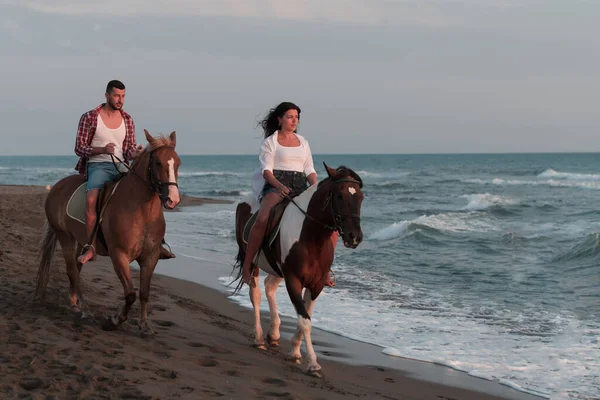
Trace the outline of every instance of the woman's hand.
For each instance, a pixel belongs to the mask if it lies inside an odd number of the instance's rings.
[[[290,193],[290,189],[286,186],[282,184],[280,184],[278,188],[280,196],[282,197],[286,197]]]

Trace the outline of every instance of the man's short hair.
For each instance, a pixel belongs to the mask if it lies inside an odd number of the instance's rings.
[[[111,80],[107,85],[106,89],[106,93],[111,93],[112,90],[115,89],[125,90],[125,86],[121,81],[117,80]]]

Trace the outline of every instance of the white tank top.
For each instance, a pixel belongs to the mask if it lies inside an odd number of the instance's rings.
[[[306,158],[306,152],[303,145],[301,143],[299,146],[289,147],[278,145],[275,152],[274,164],[273,169],[276,170],[292,171],[303,172]]]
[[[122,146],[126,135],[126,130],[123,118],[119,127],[115,129],[110,129],[106,127],[99,113],[98,115],[96,131],[91,143],[91,147],[103,147],[110,143],[115,143],[115,149],[114,153],[119,159],[123,160]],[[98,154],[90,157],[89,162],[112,162],[112,157],[108,154]]]

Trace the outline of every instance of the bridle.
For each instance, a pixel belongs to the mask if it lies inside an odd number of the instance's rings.
[[[115,155],[111,154],[112,161],[116,169],[120,173],[123,178],[124,174],[118,169],[116,164],[115,159],[118,161],[128,169],[128,171],[138,178],[147,185],[151,192],[158,194],[161,200],[165,199],[168,194],[168,190],[169,186],[173,186],[178,187],[178,183],[168,181],[166,182],[158,180],[155,175],[153,169],[153,162],[155,149],[148,153],[150,154],[148,168],[148,180],[145,180],[130,167],[124,162]]]
[[[286,196],[306,217],[320,225],[326,229],[332,231],[337,231],[341,235],[343,235],[343,230],[341,226],[341,222],[343,221],[343,217],[341,215],[336,209],[332,198],[333,196],[333,185],[329,192],[323,211],[329,204],[331,208],[331,214],[334,221],[334,226],[322,222],[311,216],[308,212],[304,210],[295,202],[293,198],[288,195]],[[357,184],[361,187],[362,185],[360,181],[350,178],[342,178],[331,182],[335,185],[340,183],[347,182]],[[351,215],[346,217],[348,218],[357,219],[360,223],[360,215],[356,214]]]
[[[161,200],[167,196],[168,192],[169,186],[174,186],[178,188],[178,183],[174,182],[166,181],[166,182],[158,180],[153,172],[152,165],[153,167],[154,152],[153,150],[150,154],[148,169],[148,178],[150,189],[158,194]]]

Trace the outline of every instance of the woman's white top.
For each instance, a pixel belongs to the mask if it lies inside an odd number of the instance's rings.
[[[300,142],[300,146],[292,147],[281,146],[278,142],[278,130],[275,133],[264,140],[259,153],[260,169],[255,172],[252,179],[252,185],[253,191],[257,198],[261,192],[265,182],[263,175],[264,171],[280,170],[302,172],[307,176],[316,172],[314,168],[312,154],[308,142],[303,136],[296,134]]]
[[[91,143],[91,147],[104,147],[110,143],[115,143],[114,154],[116,156],[122,160],[123,156],[122,150],[123,144],[126,134],[126,130],[123,118],[119,127],[115,129],[111,129],[107,128],[99,113],[97,119],[97,127]],[[88,162],[112,162],[112,157],[108,154],[99,154],[90,157]]]

